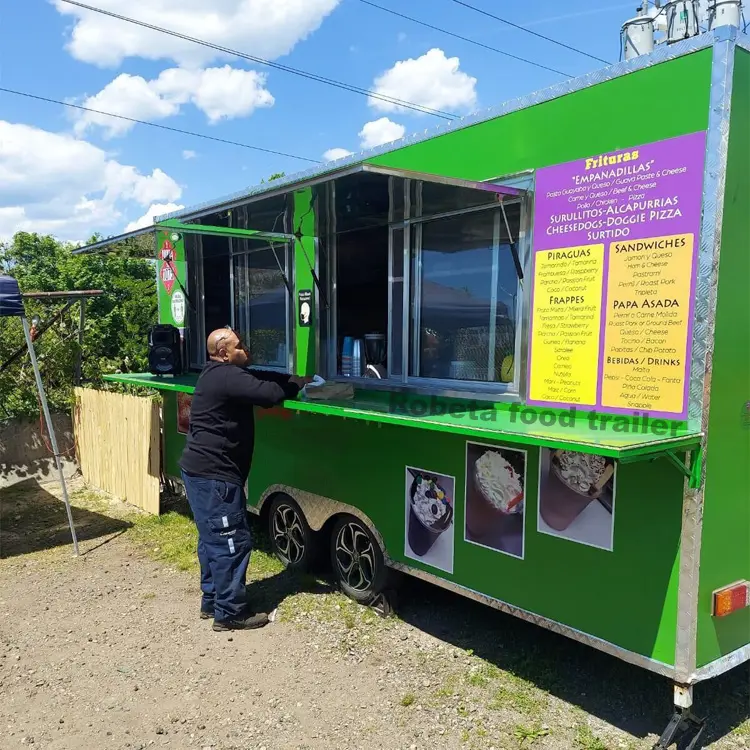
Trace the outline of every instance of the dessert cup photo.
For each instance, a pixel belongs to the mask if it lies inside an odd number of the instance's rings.
[[[454,527],[454,500],[455,478],[413,467],[406,467],[405,500],[406,507],[405,526],[405,556],[447,572],[453,571]]]
[[[465,540],[515,557],[524,558],[524,532],[527,452],[518,450],[468,442],[466,453],[466,503]]]
[[[544,533],[611,551],[613,547],[616,464],[612,458],[568,451],[543,449],[540,462],[539,503],[538,530]]]

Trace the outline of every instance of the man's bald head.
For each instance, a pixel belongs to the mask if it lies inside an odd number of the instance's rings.
[[[242,367],[249,365],[249,355],[237,334],[230,327],[213,330],[208,337],[207,342],[207,348],[209,356],[212,361],[230,363]]]

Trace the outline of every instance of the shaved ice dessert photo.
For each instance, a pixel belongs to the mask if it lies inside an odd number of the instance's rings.
[[[412,479],[409,493],[410,509],[408,523],[408,542],[413,552],[418,556],[423,556],[431,549],[442,533],[446,531],[452,524],[454,511],[453,506],[453,499],[443,485],[439,476],[427,474],[413,469],[408,469]]]
[[[517,556],[521,556],[523,545],[523,521],[525,514],[526,455],[524,451],[467,443],[466,482],[466,539]]]

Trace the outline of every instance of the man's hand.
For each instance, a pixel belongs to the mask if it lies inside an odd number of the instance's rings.
[[[305,387],[309,383],[313,382],[313,377],[303,376],[298,376],[294,375],[289,377],[289,382],[295,384],[301,389]]]

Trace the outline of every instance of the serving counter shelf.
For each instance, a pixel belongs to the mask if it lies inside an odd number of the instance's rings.
[[[621,419],[614,423],[614,418],[583,411],[573,420],[567,413],[516,406],[484,404],[473,401],[428,401],[418,396],[393,404],[387,392],[356,391],[354,398],[349,400],[311,401],[302,399],[285,401],[283,407],[289,411],[364,421],[369,423],[405,426],[518,444],[581,452],[615,458],[624,462],[655,459],[664,456],[677,463],[689,477],[692,469],[684,465],[677,454],[696,450],[700,445],[702,432],[683,423],[669,423],[665,420]],[[106,375],[108,381],[172,392],[193,393],[198,374],[161,377],[148,374]],[[540,422],[542,416],[547,422],[554,417],[556,424],[548,427]],[[561,426],[561,416],[566,420]]]

